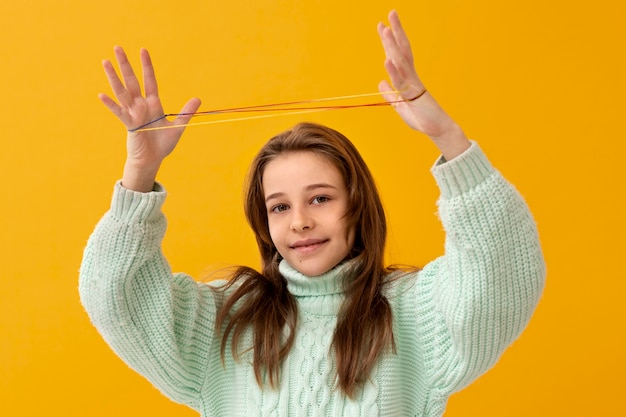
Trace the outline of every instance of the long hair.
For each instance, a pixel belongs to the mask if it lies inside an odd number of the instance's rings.
[[[239,342],[246,329],[251,328],[253,337],[253,366],[258,385],[262,385],[264,371],[272,387],[278,381],[281,360],[289,353],[294,341],[298,315],[296,302],[278,268],[281,258],[270,236],[262,179],[265,168],[277,156],[291,152],[311,152],[325,157],[342,173],[348,192],[348,209],[345,215],[349,227],[355,231],[354,245],[348,257],[351,261],[349,277],[344,283],[345,299],[340,310],[332,343],[337,367],[337,384],[347,396],[353,397],[356,389],[368,379],[373,366],[382,353],[388,350],[395,352],[391,307],[383,292],[386,277],[392,269],[384,267],[384,252],[387,229],[383,207],[371,173],[354,145],[343,134],[324,126],[311,123],[301,123],[269,140],[257,155],[250,167],[245,194],[245,215],[255,235],[262,262],[261,272],[242,266],[237,269],[226,288],[235,288],[218,312],[216,331],[223,330],[221,352],[223,360],[229,336],[232,331],[231,350],[235,360],[239,358]]]

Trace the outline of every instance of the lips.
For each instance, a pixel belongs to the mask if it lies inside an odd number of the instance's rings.
[[[305,240],[298,241],[291,245],[290,244],[290,248],[298,251],[306,253],[311,252],[315,250],[327,242],[328,242],[328,239],[307,239]]]

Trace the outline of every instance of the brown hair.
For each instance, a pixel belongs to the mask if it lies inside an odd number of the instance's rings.
[[[386,239],[386,222],[383,207],[371,173],[354,145],[342,134],[327,127],[311,123],[301,123],[269,140],[256,156],[250,168],[245,196],[245,215],[255,235],[262,261],[261,273],[244,266],[238,268],[226,288],[235,288],[218,312],[216,329],[220,332],[225,325],[220,352],[223,359],[230,332],[232,336],[231,350],[235,359],[239,359],[238,344],[245,330],[251,326],[253,337],[253,366],[257,381],[261,386],[263,370],[267,372],[270,385],[274,387],[278,378],[281,361],[289,353],[294,341],[297,322],[297,304],[278,268],[281,258],[270,236],[262,182],[264,169],[276,156],[289,152],[308,151],[324,156],[339,169],[343,176],[348,190],[348,209],[346,215],[349,228],[355,229],[355,243],[348,258],[352,259],[349,279],[344,284],[346,298],[339,313],[332,344],[336,360],[338,385],[347,396],[353,397],[356,389],[366,381],[375,362],[385,350],[395,351],[391,306],[381,290],[391,269],[384,266],[384,251]]]

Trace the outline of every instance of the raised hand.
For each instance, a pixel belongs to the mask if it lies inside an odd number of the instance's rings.
[[[445,157],[449,160],[466,150],[469,144],[462,131],[440,106],[426,89],[415,70],[413,54],[409,40],[403,29],[396,11],[391,11],[388,16],[390,27],[385,26],[382,22],[378,24],[378,31],[386,56],[384,65],[393,86],[386,81],[380,81],[378,90],[383,93],[386,100],[393,103],[395,109],[408,126],[429,136],[441,150]],[[403,99],[409,101],[398,101]]]
[[[157,83],[152,63],[148,51],[143,48],[140,52],[143,77],[144,96],[139,81],[122,47],[115,47],[114,51],[121,76],[121,80],[111,62],[107,60],[103,61],[104,70],[116,100],[105,94],[99,94],[99,98],[106,107],[119,118],[128,131],[127,138],[127,157],[122,184],[127,188],[138,191],[151,191],[158,170],[164,158],[170,154],[176,146],[184,130],[184,127],[149,131],[132,131],[137,128],[163,116],[164,112],[158,93]],[[180,113],[186,113],[170,122],[164,118],[148,127],[185,125],[200,106],[200,99],[192,98],[184,106]]]

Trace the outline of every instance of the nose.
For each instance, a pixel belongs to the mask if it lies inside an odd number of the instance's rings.
[[[296,232],[298,232],[314,228],[314,221],[313,219],[306,210],[307,209],[292,207],[291,229]]]

